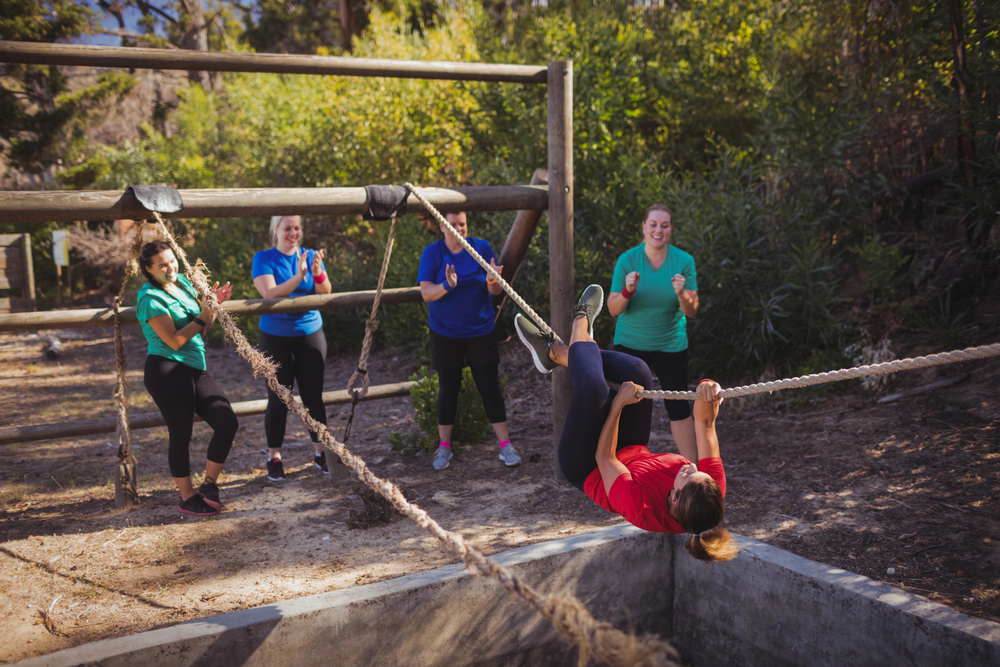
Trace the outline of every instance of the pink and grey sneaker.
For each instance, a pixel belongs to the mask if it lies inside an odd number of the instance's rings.
[[[217,484],[211,481],[206,481],[197,489],[197,494],[201,496],[206,503],[217,510],[221,510],[222,505],[220,497],[220,490]]]
[[[192,497],[187,500],[179,499],[178,509],[180,513],[203,517],[217,515],[220,510],[209,505],[201,495],[195,493]]]

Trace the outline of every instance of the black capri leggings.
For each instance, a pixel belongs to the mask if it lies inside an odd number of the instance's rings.
[[[662,389],[668,391],[688,391],[688,349],[678,352],[642,351],[615,344],[614,350],[642,359],[652,370],[659,380]],[[686,400],[669,400],[663,399],[670,421],[680,421],[686,419],[692,415],[690,402]]]
[[[569,482],[582,490],[586,479],[596,467],[596,451],[601,431],[608,416],[615,393],[608,388],[607,379],[619,385],[629,380],[644,387],[651,387],[652,375],[646,363],[639,358],[616,351],[602,351],[594,342],[578,342],[570,345],[568,367],[572,385],[572,398],[560,441],[558,454],[560,467]],[[633,445],[648,445],[650,435],[653,401],[642,400],[623,408],[618,426],[618,449]]]
[[[506,422],[505,404],[499,385],[498,369],[499,365],[499,354],[497,336],[495,330],[483,336],[472,338],[454,338],[443,336],[431,330],[430,335],[433,365],[438,374],[439,390],[437,405],[438,424],[445,426],[454,424],[457,411],[458,397],[461,388],[462,370],[467,364],[470,368],[476,385],[481,395],[487,416],[491,424]]]
[[[291,337],[273,335],[262,331],[259,338],[259,349],[278,364],[277,379],[280,384],[291,389],[294,381],[298,381],[299,395],[312,418],[325,425],[327,421],[325,407],[322,399],[327,343],[324,333],[321,329],[307,335]],[[269,449],[277,449],[281,447],[285,436],[288,408],[268,386],[268,401],[264,421],[265,433]],[[318,435],[310,430],[310,436],[313,442],[318,442]]]
[[[208,446],[207,459],[214,463],[223,464],[226,460],[238,428],[238,421],[226,396],[211,374],[157,355],[148,355],[144,366],[144,384],[166,421],[169,434],[168,462],[172,478],[182,478],[190,476],[189,448],[195,414],[201,416],[214,431]]]

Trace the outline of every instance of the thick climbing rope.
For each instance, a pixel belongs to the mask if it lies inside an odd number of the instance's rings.
[[[484,259],[428,200],[422,196],[413,184],[408,183],[404,185],[411,189],[412,194],[416,197],[440,224],[444,226],[469,254],[482,266],[489,276],[495,280],[507,293],[515,304],[525,312],[539,327],[542,332],[556,341],[562,342],[561,338],[555,332],[517,293],[495,268],[488,263]]]
[[[343,444],[348,444],[357,404],[368,392],[370,379],[367,372],[367,363],[371,348],[374,333],[380,324],[377,318],[382,291],[388,268],[399,218],[393,215],[376,291],[370,315],[365,325],[366,329],[361,352],[357,366],[348,383],[346,389],[352,397],[351,411],[345,427]],[[360,379],[363,386],[359,389],[354,389],[356,382]]]
[[[844,380],[940,365],[1000,355],[1000,343],[921,357],[886,362],[755,384],[722,390],[720,395],[724,398],[745,396],[791,388],[797,388]],[[455,229],[439,211],[411,185],[407,183],[416,197],[435,218],[443,226],[460,242],[462,246],[481,266],[490,276],[497,280],[512,299],[540,328],[542,332],[556,340],[562,342],[555,333],[521,298],[493,267],[489,265]],[[635,394],[640,398],[682,400],[698,399],[695,391],[643,390]]]
[[[130,431],[126,385],[126,360],[120,320],[120,309],[130,279],[138,270],[137,259],[141,251],[144,227],[148,223],[144,220],[136,227],[136,232],[126,265],[121,287],[113,303],[114,342],[116,361],[117,380],[114,394],[117,410],[116,433],[118,444],[118,458],[126,465],[122,467],[122,487],[138,501],[136,482],[130,472],[136,462],[131,450]]]
[[[745,396],[791,388],[798,388],[845,380],[941,365],[990,357],[1000,355],[1000,343],[990,345],[966,348],[966,349],[874,364],[749,385],[721,390],[720,395],[724,398]],[[691,399],[697,399],[697,394],[693,392],[647,390],[636,393],[641,398]]]
[[[154,213],[163,230],[164,235],[198,293],[214,313],[239,354],[251,365],[255,376],[264,376],[268,385],[283,402],[305,422],[309,430],[318,433],[325,446],[341,460],[361,481],[391,502],[395,509],[409,518],[458,556],[471,572],[494,579],[505,588],[521,597],[544,617],[552,622],[557,631],[575,641],[579,647],[579,666],[585,666],[592,654],[612,666],[653,667],[678,666],[679,656],[669,643],[654,635],[635,636],[616,629],[609,623],[596,620],[575,597],[541,593],[467,543],[460,534],[446,530],[419,507],[407,501],[398,486],[375,475],[361,458],[352,453],[332,435],[325,425],[313,419],[302,405],[295,401],[291,391],[277,381],[275,363],[252,347],[209,288],[204,265],[199,259],[192,268],[183,250],[176,243],[159,214]]]

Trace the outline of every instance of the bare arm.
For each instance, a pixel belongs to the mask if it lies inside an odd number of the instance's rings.
[[[489,293],[494,296],[499,295],[503,290],[503,289],[498,281],[493,280],[489,274],[486,274],[486,280],[487,288]],[[499,273],[502,273],[503,265],[497,266],[494,258],[491,258],[490,262],[492,267]]]
[[[697,291],[684,289],[686,279],[683,274],[678,273],[672,279],[672,284],[678,298],[680,309],[685,316],[689,318],[695,317],[699,304]]]
[[[324,250],[321,249],[314,252],[313,257],[312,270],[314,281],[314,292],[317,294],[330,294],[332,291],[332,285],[323,267],[322,261],[325,255]],[[326,276],[321,283],[318,279],[323,276]]]
[[[699,460],[706,458],[720,457],[720,448],[715,426],[717,416],[722,399],[719,395],[722,386],[712,380],[699,384],[697,392],[700,397],[695,401],[693,413],[698,456]]]
[[[438,284],[431,281],[420,281],[421,296],[425,302],[432,302],[444,297],[449,293],[445,283]],[[454,289],[457,285],[457,274],[453,265],[446,263],[446,279],[447,285]]]
[[[621,292],[613,292],[608,296],[607,303],[608,311],[613,316],[618,316],[627,309],[629,301]],[[633,294],[637,288],[641,276],[639,272],[631,272],[626,276],[625,283],[625,289]]]
[[[148,320],[155,333],[172,349],[176,351],[180,349],[204,329],[201,325],[193,321],[177,331],[170,315],[159,315]],[[211,313],[203,306],[199,318],[206,322],[205,330],[215,320]]]
[[[614,481],[629,471],[616,457],[619,421],[622,410],[626,405],[640,401],[634,394],[643,388],[630,382],[626,382],[622,385],[611,406],[609,414],[605,422],[600,435],[596,452],[596,461],[606,493],[609,494]]]

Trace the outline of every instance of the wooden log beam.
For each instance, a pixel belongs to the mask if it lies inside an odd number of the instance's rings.
[[[367,196],[364,187],[347,188],[287,188],[179,190],[184,206],[183,210],[162,215],[166,218],[269,217],[275,215],[358,215],[367,212]],[[31,223],[85,221],[102,221],[152,218],[151,213],[129,191],[64,191],[32,192],[0,191],[0,223]],[[542,186],[473,186],[449,188],[418,188],[422,195],[442,212],[544,209],[548,207],[547,187]],[[413,197],[408,208],[410,212],[421,211],[424,207]]]
[[[574,234],[573,87],[573,61],[558,61],[548,63],[548,89],[547,110],[548,140],[550,317],[550,325],[563,340],[568,341],[570,337],[573,307],[577,297],[574,293]],[[566,482],[558,463],[558,451],[559,441],[567,415],[572,394],[572,387],[566,368],[559,367],[552,373],[553,401],[553,453],[554,477],[557,482]]]
[[[498,259],[498,264],[503,266],[502,277],[512,286],[518,270],[530,245],[542,213],[539,209],[519,210]],[[543,169],[536,169],[529,185],[548,185],[547,171]],[[498,295],[493,296],[492,301],[498,317],[506,299],[507,293],[503,291]]]
[[[500,82],[546,84],[546,68],[539,66],[499,64],[398,60],[298,55],[241,53],[67,44],[51,44],[4,41],[0,43],[0,62],[28,64],[102,67],[127,69],[140,68],[165,70],[297,74]]]
[[[107,417],[98,419],[46,424],[0,428],[0,445],[72,437],[77,437],[116,432],[116,417]],[[367,401],[409,395],[410,388],[415,382],[408,381],[399,383],[371,386],[367,395],[361,401]],[[130,430],[146,429],[166,425],[160,412],[129,415]],[[248,416],[264,414],[268,400],[261,399],[231,404],[236,416]],[[323,392],[323,400],[326,406],[349,403],[353,400],[346,390]],[[201,417],[195,416],[195,421],[203,421]],[[294,400],[302,402],[297,395]]]
[[[252,316],[272,314],[365,307],[371,307],[376,290],[268,299],[230,300],[222,304],[223,309],[233,315]],[[0,315],[0,332],[97,327],[104,326],[113,326],[113,314],[110,308],[96,309],[64,310]],[[417,303],[422,301],[419,287],[383,289],[381,305],[395,305],[407,303]],[[123,325],[133,325],[138,323],[135,307],[120,310],[120,320]]]

